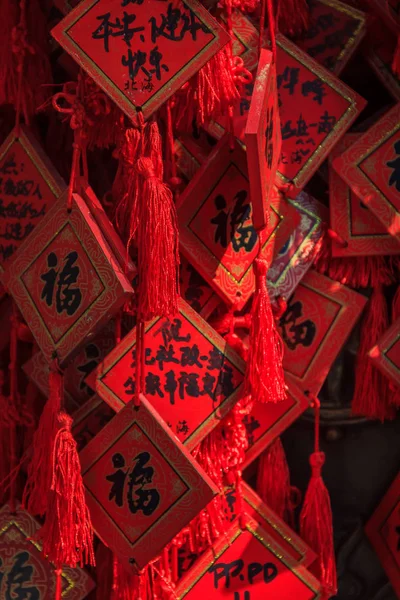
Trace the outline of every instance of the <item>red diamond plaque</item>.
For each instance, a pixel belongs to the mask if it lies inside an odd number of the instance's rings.
[[[226,598],[237,600],[244,598],[255,600],[312,600],[320,597],[318,581],[273,539],[261,525],[246,515],[242,530],[236,522],[225,536],[221,536],[217,543],[198,560],[176,589],[176,599],[197,600],[203,598],[214,600]]]
[[[170,431],[167,425],[141,394],[141,403],[138,408],[131,402],[120,411],[83,450],[80,455],[84,482],[87,492],[87,501],[96,533],[119,557],[126,566],[142,568],[153,558],[159,554],[164,546],[216,495],[217,489],[187,451]]]
[[[378,344],[371,349],[369,353],[369,356],[376,366],[397,385],[400,386],[400,318],[398,318],[387,331],[378,342]]]
[[[145,0],[133,3],[123,3],[119,0],[83,0],[52,30],[52,34],[61,45],[130,118],[135,118],[137,109],[141,107],[145,120],[156,110],[217,52],[229,41],[229,35],[197,0],[183,0],[175,7],[172,2],[161,2],[157,0]]]
[[[400,254],[400,242],[388,233],[385,227],[374,214],[352,190],[350,186],[340,177],[332,167],[332,161],[341,155],[355,143],[360,138],[360,134],[347,134],[335,147],[330,156],[329,186],[330,194],[330,227],[347,242],[347,246],[332,243],[332,254],[339,257],[344,256],[355,256]]]
[[[22,598],[41,600],[46,600],[56,597],[56,578],[53,565],[42,555],[40,545],[32,539],[40,527],[38,523],[22,508],[18,506],[15,513],[11,512],[10,507],[6,504],[0,510],[0,597],[5,599]],[[92,591],[95,586],[93,581],[85,571],[79,567],[75,569],[64,567],[61,576],[62,596],[63,600],[83,600]]]
[[[229,137],[225,136],[220,141],[205,163],[200,168],[181,196],[178,212],[180,227],[180,240],[182,252],[204,278],[229,305],[235,304],[240,310],[245,304],[255,290],[255,278],[252,265],[258,252],[259,242],[262,246],[262,255],[270,264],[274,255],[283,245],[299,221],[299,214],[275,189],[271,201],[269,226],[258,234],[254,228],[252,221],[250,186],[245,153],[236,141],[232,152]]]
[[[55,202],[65,188],[65,184],[52,165],[38,143],[26,127],[22,126],[19,135],[13,130],[0,147],[0,274],[10,258],[41,220]]]
[[[352,190],[366,205],[382,223],[390,234],[400,240],[400,102],[389,111],[373,126],[339,157],[334,160],[333,166],[338,173],[348,184]]]
[[[144,340],[145,352],[145,393],[148,400],[172,429],[173,433],[190,449],[194,448],[233,406],[240,397],[244,368],[243,361],[210,326],[181,299],[179,303],[179,314],[170,320],[156,319],[146,323]],[[133,398],[135,387],[136,329],[133,329],[107,357],[87,379],[88,384],[117,412]]]
[[[3,275],[3,280],[23,315],[46,359],[49,363],[56,353],[60,363],[64,363],[86,338],[111,318],[132,292],[131,286],[121,269],[101,231],[81,197],[74,193],[72,211],[68,214],[65,196],[55,205],[26,241]]]
[[[260,402],[254,402],[252,411],[249,415],[245,415],[242,420],[247,430],[248,442],[248,448],[245,455],[245,460],[243,468],[245,468],[260,455],[263,450],[286,429],[308,408],[310,403],[309,399],[294,382],[294,380],[287,372],[285,375],[285,381],[288,386],[287,398],[281,402],[264,404]]]
[[[283,341],[284,347],[283,368],[290,374],[301,389],[317,395],[320,390],[332,364],[364,308],[367,298],[347,287],[329,278],[314,271],[308,271],[288,301],[287,309],[278,322],[278,329]]]
[[[270,197],[275,180],[277,166],[280,158],[281,148],[281,138],[276,78],[276,70],[271,51],[263,49],[261,52],[244,135],[247,154],[247,160],[252,202],[252,217],[254,226],[258,231],[268,224]]]
[[[391,582],[397,597],[400,595],[400,554],[399,549],[400,513],[400,473],[399,473],[369,521],[366,526],[365,530]]]

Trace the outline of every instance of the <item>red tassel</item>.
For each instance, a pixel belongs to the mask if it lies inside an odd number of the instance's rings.
[[[263,453],[260,458],[258,465],[257,480],[257,492],[262,500],[282,519],[289,523],[293,523],[293,506],[291,498],[290,473],[281,439],[278,437]]]
[[[335,595],[337,591],[337,582],[333,535],[332,514],[329,493],[320,474],[325,461],[325,454],[319,450],[319,401],[316,397],[314,401],[315,415],[315,451],[310,457],[310,464],[313,471],[305,497],[300,517],[300,535],[317,554],[319,558],[317,578],[321,581],[324,597],[328,598]]]
[[[395,412],[389,402],[388,380],[373,364],[368,355],[368,351],[373,347],[389,326],[389,321],[387,305],[382,286],[378,285],[374,288],[365,313],[360,332],[360,343],[357,356],[355,388],[352,403],[352,413],[374,419],[384,420],[394,418]]]
[[[279,0],[277,7],[277,18],[279,31],[288,36],[299,36],[307,29],[309,20],[309,9],[307,0]]]
[[[177,313],[178,309],[179,283],[179,254],[177,216],[171,190],[161,180],[154,161],[147,157],[143,157],[138,160],[136,167],[139,179],[140,198],[138,204],[138,223],[136,241],[138,249],[138,267],[140,284],[138,306],[138,314],[143,321],[149,320],[157,316],[168,317]]]
[[[266,275],[268,266],[265,260],[257,258],[254,264],[256,279],[256,291],[253,299],[248,361],[247,365],[245,386],[246,394],[250,394],[254,401],[265,402],[277,402],[286,398],[286,389],[282,367],[283,349],[282,341],[277,331],[271,307],[270,300],[266,284]]]
[[[45,525],[38,531],[38,537],[43,543],[43,554],[60,569],[63,564],[74,568],[87,564],[95,565],[93,546],[93,532],[89,512],[86,504],[80,464],[77,452],[76,444],[71,433],[72,418],[64,412],[60,412],[58,416],[58,431],[54,441],[54,446],[52,454],[52,473],[51,486],[48,497]]]
[[[63,378],[60,372],[52,368],[49,375],[49,397],[43,410],[40,419],[38,427],[33,437],[33,451],[31,460],[28,469],[28,476],[23,495],[23,505],[31,514],[43,516],[46,512],[47,508],[48,494],[51,486],[52,476],[52,451],[58,428],[58,414],[61,408],[63,392]]]
[[[18,79],[15,61],[15,57],[12,46],[11,39],[12,30],[18,25],[19,14],[18,3],[10,0],[0,0],[0,38],[2,42],[0,46],[0,104],[14,104],[17,96]]]
[[[400,33],[397,38],[397,43],[392,63],[392,70],[395,76],[396,75],[399,79],[400,77]]]

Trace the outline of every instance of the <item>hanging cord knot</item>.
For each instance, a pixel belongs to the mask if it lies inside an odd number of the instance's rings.
[[[62,410],[57,416],[57,420],[60,427],[59,431],[57,435],[59,435],[62,430],[70,432],[72,427],[73,421],[72,417]],[[75,445],[77,444],[74,441]]]
[[[279,320],[287,310],[287,302],[285,298],[280,295],[275,299],[275,303],[272,308],[275,320]]]
[[[233,79],[235,83],[238,87],[241,86],[252,83],[253,79],[253,75],[244,65],[243,59],[239,56],[231,56],[230,61],[232,71]]]
[[[62,91],[55,94],[52,98],[52,105],[55,110],[65,116],[65,120],[69,120],[71,129],[75,131],[78,130],[83,136],[83,132],[85,125],[93,126],[95,122],[88,117],[84,106],[80,98],[79,89],[80,81],[77,82],[68,82],[64,84]]]
[[[312,473],[312,477],[320,477],[322,468],[325,462],[325,453],[320,451],[318,452],[314,452],[314,453],[310,455],[309,462],[311,467]]]
[[[142,157],[138,159],[135,168],[139,175],[140,175],[146,179],[153,179],[151,178],[159,179],[159,176],[156,174],[154,162],[150,158],[146,157]]]
[[[265,260],[260,258],[256,258],[255,260],[254,267],[256,279],[256,285],[259,286],[264,284],[268,269],[268,265],[266,261]]]

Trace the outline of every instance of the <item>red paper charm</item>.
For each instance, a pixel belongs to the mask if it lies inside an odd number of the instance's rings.
[[[3,276],[3,281],[16,302],[48,362],[54,358],[54,351],[62,364],[74,352],[90,333],[97,329],[112,316],[132,293],[132,288],[112,253],[102,233],[81,197],[74,193],[71,213],[67,212],[65,196],[60,200],[25,243]]]
[[[247,154],[247,160],[251,197],[253,225],[257,231],[267,226],[268,222],[270,198],[276,175],[276,171],[280,156],[281,148],[281,139],[276,79],[276,67],[273,61],[273,54],[268,50],[262,50],[261,52],[244,135]]]
[[[190,449],[194,448],[218,423],[240,398],[244,367],[243,361],[209,325],[181,299],[179,314],[171,320],[157,319],[146,323],[144,339],[145,355],[144,375],[146,398],[169,425],[176,436]],[[131,400],[135,392],[136,346],[136,329],[133,329],[86,380],[114,410],[118,411]]]
[[[367,524],[365,530],[387,574],[394,589],[396,595],[400,595],[400,559],[398,547],[399,537],[400,486],[400,473],[399,473],[381,502]]]
[[[400,104],[397,104],[387,113],[342,155],[334,160],[333,165],[338,174],[346,181],[353,191],[367,206],[376,216],[386,228],[389,233],[400,240]]]
[[[149,0],[121,7],[121,0],[84,0],[53,29],[52,34],[61,45],[130,118],[134,118],[139,107],[146,119],[156,110],[217,52],[229,41],[229,35],[197,0],[184,0],[174,9],[172,1],[166,4],[153,0]]]
[[[18,135],[14,131],[9,135],[0,148],[0,191],[1,195],[0,204],[0,239],[0,273],[5,269],[5,264],[42,219],[65,188],[65,184],[54,168],[41,148],[28,129],[22,126]]]
[[[81,452],[82,473],[87,492],[87,503],[90,510],[94,528],[105,544],[110,546],[125,566],[131,568],[142,568],[153,558],[159,554],[164,546],[208,504],[216,493],[217,489],[184,447],[179,442],[145,398],[141,395],[141,402],[138,408],[131,402],[117,414]]]
[[[309,4],[310,12],[310,27],[302,37],[294,38],[295,43],[327,69],[335,74],[339,75],[357,48],[366,32],[366,17],[365,13],[348,6],[337,0],[310,0]]]
[[[315,578],[301,565],[296,564],[292,556],[283,550],[256,521],[247,516],[243,520],[243,530],[236,524],[208,551],[198,560],[176,589],[176,595],[179,600],[186,598],[190,600],[207,597],[211,600],[226,598],[234,600],[250,597],[254,600],[268,599],[273,600],[309,600],[319,598],[319,585]]]
[[[206,280],[228,304],[236,304],[238,309],[243,307],[254,291],[255,287],[255,276],[253,272],[253,262],[257,255],[260,242],[262,246],[261,256],[270,264],[273,256],[283,245],[299,221],[299,217],[295,209],[275,191],[271,200],[269,226],[258,234],[252,225],[250,189],[245,152],[237,142],[231,152],[229,136],[225,136],[218,144],[207,161],[203,164],[182,195],[178,213],[180,225],[180,238],[181,248],[186,257]]]
[[[400,243],[388,233],[386,228],[364,204],[332,167],[332,161],[353,145],[360,138],[360,134],[347,134],[335,147],[331,153],[329,177],[330,203],[330,226],[347,244],[332,244],[332,253],[334,257],[347,256],[358,256],[400,254]]]
[[[56,597],[56,577],[53,565],[42,555],[41,547],[33,538],[40,526],[27,512],[18,506],[16,512],[11,512],[10,506],[6,504],[0,510],[0,597],[6,599],[16,598],[17,593],[21,598],[40,599],[45,600]],[[82,600],[94,589],[94,582],[84,570],[79,568],[74,569],[64,567],[61,574],[61,588],[63,600]]]
[[[332,364],[360,315],[367,299],[349,288],[314,271],[309,271],[297,287],[293,295],[288,302],[287,309],[278,322],[278,329],[283,340],[285,349],[283,361],[284,368],[304,391],[308,391],[315,395],[319,392]]]
[[[280,113],[282,137],[282,152],[278,172],[280,183],[284,185],[293,184],[288,191],[290,197],[294,198],[322,163],[340,138],[347,130],[367,103],[362,98],[282,35],[277,35],[277,78],[280,103]]]
[[[369,353],[369,356],[376,366],[397,385],[400,386],[400,318],[398,318],[379,341],[377,345],[372,348]]]
[[[251,413],[243,417],[242,421],[246,428],[248,440],[248,447],[243,468],[246,467],[259,456],[264,449],[285,430],[308,408],[310,403],[309,399],[299,388],[294,382],[294,379],[287,372],[285,375],[285,382],[288,386],[287,397],[285,400],[274,403],[268,403],[254,402]]]

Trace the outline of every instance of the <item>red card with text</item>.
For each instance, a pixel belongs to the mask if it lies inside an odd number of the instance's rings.
[[[279,34],[277,38],[277,78],[280,112],[282,143],[282,152],[278,172],[279,185],[293,184],[288,193],[292,199],[296,196],[327,157],[335,145],[357,117],[366,104],[365,100],[358,95],[341,81],[286,38]]]
[[[398,318],[391,326],[374,347],[369,352],[369,356],[376,366],[397,385],[400,386],[400,318]]]
[[[132,401],[121,410],[80,453],[80,457],[87,501],[95,531],[102,540],[119,558],[125,567],[141,569],[161,552],[165,545],[203,509],[217,493],[216,487],[150,404],[142,394],[139,408]]]
[[[259,456],[267,446],[268,446],[300,416],[310,406],[310,400],[302,391],[295,382],[295,380],[287,372],[285,375],[285,382],[288,386],[287,397],[285,400],[274,403],[269,403],[253,402],[253,407],[251,413],[242,417],[242,422],[246,428],[248,443],[243,468],[245,468]]]
[[[281,152],[281,138],[277,91],[276,84],[276,66],[273,61],[272,53],[264,48],[261,52],[244,134],[251,196],[253,225],[257,231],[267,226],[269,218],[270,197],[275,180],[277,167]]]
[[[130,118],[135,118],[137,109],[142,109],[145,120],[201,68],[215,54],[229,41],[229,35],[197,0],[183,0],[176,6],[171,2],[161,2],[157,0],[143,0],[134,3],[120,0],[82,0],[51,32],[57,41]]]
[[[191,450],[213,429],[241,397],[241,386],[245,366],[242,360],[210,326],[180,298],[179,305],[179,314],[169,320],[159,318],[146,322],[144,339],[145,353],[144,377],[146,398],[159,413],[180,441]],[[136,360],[136,328],[129,333],[86,380],[102,399],[108,403],[117,412],[134,397],[135,390]]]
[[[340,156],[333,161],[333,167],[337,172],[348,184],[352,190],[368,207],[386,228],[389,233],[400,240],[400,102],[391,109],[374,125]]]
[[[337,75],[341,73],[366,33],[366,14],[354,8],[348,6],[337,0],[309,0],[309,26],[303,36],[294,39],[295,43],[328,70]]]
[[[237,523],[223,536],[198,560],[176,589],[176,599],[196,600],[200,598],[234,600],[246,599],[259,600],[310,600],[319,598],[319,583],[303,566],[298,564],[257,522],[247,515],[243,516],[242,529]]]
[[[72,433],[77,445],[78,450],[81,451],[100,431],[115,415],[115,411],[95,394],[82,406],[73,413],[73,424]]]
[[[274,256],[286,241],[299,222],[299,216],[295,209],[274,188],[271,200],[271,207],[268,227],[257,234],[253,225],[249,177],[247,169],[246,154],[236,141],[232,151],[229,136],[224,136],[206,161],[198,171],[181,196],[178,211],[181,250],[188,260],[215,290],[228,305],[236,304],[238,310],[242,308],[255,290],[255,277],[253,271],[253,263],[257,255],[260,242],[262,246],[261,256],[270,264]]]
[[[19,505],[14,513],[7,503],[0,510],[0,597],[5,600],[41,600],[45,600],[56,597],[56,580],[55,567],[43,556],[40,545],[33,539],[40,527],[39,523]],[[78,567],[73,569],[64,566],[61,573],[61,592],[63,600],[83,600],[95,587],[94,582],[85,570]]]
[[[366,297],[339,283],[315,271],[310,270],[302,280],[287,304],[287,309],[278,322],[278,330],[283,341],[284,349],[283,367],[292,376],[302,390],[317,395],[321,388],[335,359],[357,321],[367,301]]]
[[[359,140],[361,134],[346,134],[335,147],[330,156],[329,184],[330,200],[329,206],[330,210],[330,226],[348,245],[332,244],[332,254],[337,257],[346,256],[358,256],[400,254],[400,242],[388,233],[386,228],[374,214],[352,190],[350,186],[339,176],[332,166],[332,162]]]
[[[71,213],[67,211],[65,195],[61,198],[31,234],[9,265],[3,275],[3,281],[15,301],[46,359],[49,363],[56,355],[62,365],[84,342],[86,337],[96,331],[115,314],[133,292],[132,288],[86,204],[78,194],[74,194]]]
[[[381,502],[368,522],[365,528],[366,533],[380,560],[393,587],[395,593],[399,598],[400,594],[400,554],[399,550],[400,530],[400,522],[399,518],[400,510],[400,472],[395,479]]]
[[[66,187],[63,181],[54,168],[38,143],[26,127],[22,126],[18,135],[13,130],[0,147],[0,272],[3,271],[8,261],[53,205]]]

